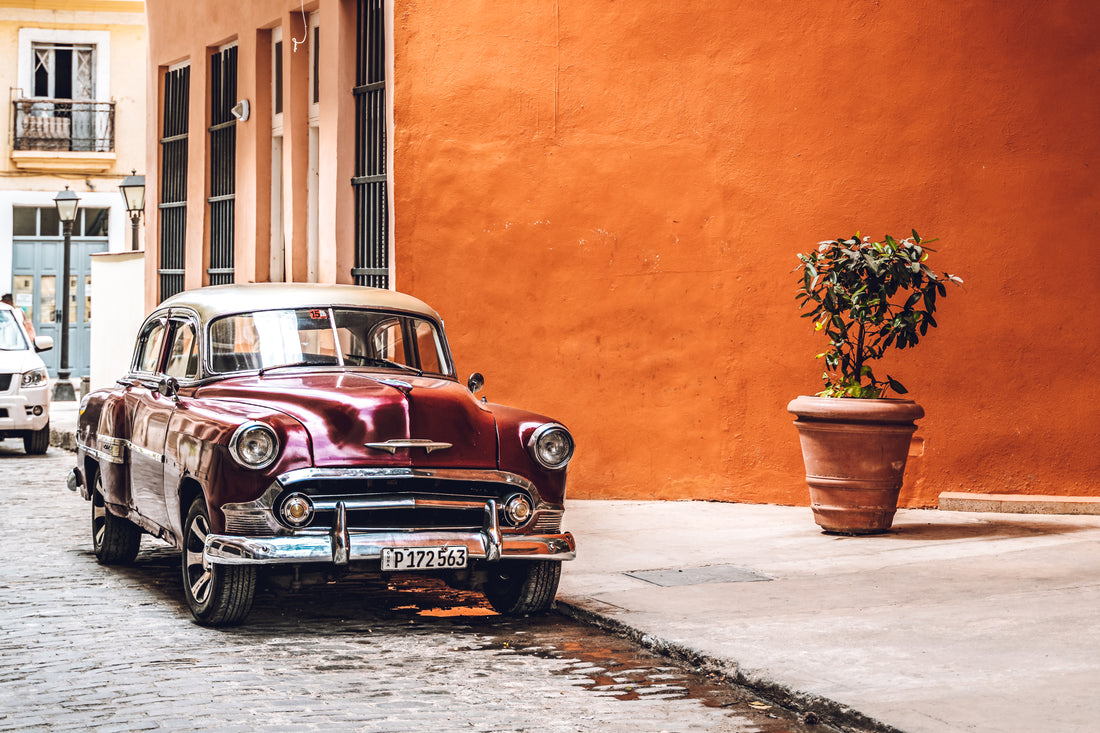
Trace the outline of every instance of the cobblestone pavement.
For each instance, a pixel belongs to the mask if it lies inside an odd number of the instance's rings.
[[[496,616],[474,595],[452,591],[429,580],[388,586],[375,581],[344,579],[298,590],[263,587],[245,626],[216,631],[193,624],[181,595],[177,554],[146,536],[134,567],[99,567],[90,550],[89,505],[63,485],[74,455],[54,448],[42,457],[26,457],[17,441],[0,442],[0,483],[4,510],[0,515],[0,552],[6,559],[0,590],[0,730],[99,731],[190,730],[217,731],[602,731],[824,731],[733,689],[680,669],[621,640],[554,614],[515,621]]]

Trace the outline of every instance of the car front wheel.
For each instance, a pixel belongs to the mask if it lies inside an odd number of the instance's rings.
[[[201,624],[207,626],[226,626],[239,623],[246,617],[252,607],[257,575],[256,568],[248,565],[219,565],[207,562],[203,554],[206,538],[210,531],[209,515],[204,497],[200,495],[193,502],[185,520],[182,559],[182,577],[185,597],[195,619]]]
[[[23,434],[23,441],[25,452],[29,455],[40,455],[45,454],[49,446],[50,438],[50,427],[48,421],[45,427],[36,431],[29,431]]]
[[[485,596],[494,609],[503,615],[520,616],[544,612],[551,606],[557,591],[561,570],[561,563],[554,561],[502,561],[495,564],[484,589]]]
[[[112,514],[105,505],[101,476],[97,474],[91,498],[91,524],[93,548],[97,561],[104,565],[131,564],[138,554],[142,530],[127,519]]]

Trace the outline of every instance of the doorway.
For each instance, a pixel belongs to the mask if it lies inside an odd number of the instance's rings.
[[[14,207],[13,212],[12,294],[15,305],[25,311],[33,324],[36,335],[53,337],[54,348],[40,354],[51,376],[56,377],[61,353],[60,344],[61,302],[64,243],[56,210],[52,207]],[[107,230],[109,209],[89,208],[80,210],[73,226],[70,261],[69,340],[69,366],[72,376],[80,377],[89,375],[91,301],[92,287],[90,272],[90,254],[108,251]]]

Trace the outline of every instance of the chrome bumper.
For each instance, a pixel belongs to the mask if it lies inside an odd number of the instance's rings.
[[[354,533],[348,535],[346,543],[327,534],[301,536],[258,538],[221,535],[208,535],[204,553],[207,561],[216,564],[264,564],[329,562],[340,565],[363,560],[380,560],[382,548],[466,546],[470,559],[530,559],[563,561],[575,558],[575,542],[572,534],[567,532],[560,535],[505,537],[495,550],[483,533],[446,532]]]
[[[203,554],[208,563],[233,565],[331,562],[338,566],[347,566],[349,562],[380,560],[383,548],[412,548],[465,546],[469,559],[483,559],[491,562],[506,559],[531,559],[561,561],[574,560],[576,547],[573,535],[568,532],[550,535],[519,535],[503,536],[497,523],[496,501],[489,501],[486,506],[484,527],[480,530],[434,531],[350,531],[346,525],[346,512],[342,502],[338,504],[336,521],[330,531],[301,531],[293,535],[266,537],[252,537],[233,535],[207,535]]]

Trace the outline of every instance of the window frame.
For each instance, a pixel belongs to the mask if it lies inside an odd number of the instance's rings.
[[[166,345],[168,340],[168,315],[161,314],[146,321],[137,339],[131,366],[131,374],[154,376],[162,373]],[[152,371],[147,371],[143,367],[147,346],[154,330],[159,327],[164,334],[160,343],[156,365]]]
[[[110,31],[93,31],[38,28],[20,28],[18,34],[17,85],[27,98],[33,98],[35,65],[33,47],[37,44],[70,44],[76,46],[93,46],[93,57],[94,101],[111,102],[110,79],[111,60],[110,55]]]

